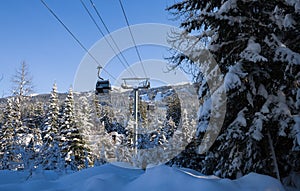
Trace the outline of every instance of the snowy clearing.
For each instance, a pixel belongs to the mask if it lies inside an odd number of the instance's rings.
[[[113,191],[118,191],[120,190],[129,191],[141,190],[146,191],[151,190],[168,191],[166,190],[179,191],[185,190],[189,191],[194,190],[200,191],[202,190],[211,191],[253,191],[284,191],[283,186],[275,179],[268,176],[251,173],[236,180],[223,179],[213,176],[204,176],[192,170],[174,168],[166,166],[158,166],[146,169],[146,171],[138,169],[132,169],[119,167],[111,164],[107,164],[102,166],[86,169],[79,172],[66,175],[59,175],[52,171],[43,171],[39,173],[35,173],[29,177],[29,172],[6,171],[0,171],[0,190],[3,191],[47,191],[53,191],[57,190],[62,191],[94,191],[98,190]]]

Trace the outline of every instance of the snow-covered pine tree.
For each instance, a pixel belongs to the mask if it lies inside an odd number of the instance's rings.
[[[59,126],[58,122],[59,110],[59,102],[57,92],[57,87],[55,83],[54,82],[53,87],[50,95],[49,104],[47,109],[46,118],[44,123],[43,132],[43,139],[44,143],[51,145],[51,141],[53,141],[57,135],[58,134]]]
[[[178,126],[181,119],[181,107],[180,100],[176,92],[173,90],[174,91],[171,96],[168,96],[167,105],[166,117],[168,121],[171,117],[174,123],[175,121],[175,125]],[[168,131],[169,135],[167,135],[167,138],[170,138],[168,137],[173,135],[171,134],[174,133],[174,129],[173,128],[173,132],[169,132]]]
[[[93,106],[94,111],[94,115],[95,114],[97,119],[100,119],[101,117],[101,110],[99,100],[99,98],[95,93],[92,98],[93,100],[93,104],[94,108]]]
[[[27,116],[24,116],[23,120],[22,120],[25,126],[27,126],[29,135],[33,137],[35,147],[40,147],[42,144],[42,134],[41,129],[45,120],[45,114],[44,107],[44,103],[37,101],[31,101],[28,105],[27,107],[29,111],[28,110]]]
[[[23,61],[19,69],[17,69],[15,74],[12,78],[12,92],[14,97],[13,101],[15,110],[15,119],[20,121],[19,125],[15,125],[15,138],[17,143],[16,145],[17,147],[13,150],[23,159],[21,160],[26,160],[27,156],[25,151],[28,144],[30,140],[30,134],[31,136],[30,130],[28,124],[30,120],[30,113],[33,111],[29,108],[30,106],[30,99],[29,95],[33,92],[32,78],[29,73],[28,65]],[[28,161],[23,161],[24,163],[18,166],[23,166],[24,164],[28,164]]]
[[[28,110],[24,116],[23,114],[23,118],[22,121],[24,126],[26,126],[27,130],[27,134],[25,138],[26,142],[25,143],[25,147],[23,151],[24,157],[23,156],[24,164],[24,168],[28,170],[32,170],[38,166],[40,161],[39,162],[40,153],[43,143],[42,138],[42,134],[41,129],[45,115],[44,112],[43,103],[30,100],[32,101],[28,102],[26,107]]]
[[[75,115],[74,106],[74,101],[73,92],[71,88],[70,88],[67,96],[65,100],[63,110],[61,122],[62,123],[59,130],[60,134],[60,144],[62,157],[64,158],[66,167],[68,169],[75,170],[79,170],[85,167],[85,152],[87,149],[87,147],[78,126],[78,122]]]
[[[12,148],[13,150],[14,144],[14,128],[12,118],[12,103],[11,99],[8,99],[7,102],[6,106],[3,113],[3,120],[2,122],[3,124],[0,130],[0,138],[1,142],[0,147],[1,169],[9,169],[9,165],[10,161],[13,157]]]
[[[76,112],[77,112],[79,126],[81,127],[83,135],[85,136],[88,141],[90,135],[92,134],[92,130],[94,127],[92,116],[92,109],[90,106],[88,98],[85,96],[83,96],[79,98],[78,103],[76,108],[77,108]]]
[[[33,137],[32,137],[27,144],[21,151],[23,161],[24,165],[24,169],[30,171],[31,174],[36,167],[36,162],[35,162],[38,156],[38,152],[36,152],[35,145]]]
[[[176,154],[181,151],[184,150],[183,145],[185,144],[185,140],[183,138],[183,134],[181,130],[177,130],[177,127],[171,116],[164,124],[164,131],[166,139],[162,146],[163,146],[163,150],[164,156],[163,155],[164,161],[166,161],[173,158],[175,154]]]
[[[4,113],[4,121],[3,125],[1,129],[1,144],[2,164],[2,168],[5,169],[16,170],[23,169],[24,166],[23,161],[22,150],[25,144],[24,135],[25,131],[21,119],[21,115],[19,101],[18,97],[13,97],[7,100],[7,106]]]
[[[13,151],[15,156],[16,156],[16,161],[14,161],[14,169],[20,170],[24,169],[24,166],[27,161],[23,160],[26,158],[24,151],[27,145],[28,131],[28,127],[23,123],[22,118],[22,106],[24,106],[22,102],[21,96],[15,96],[17,97],[13,97],[13,109],[12,118],[14,126],[14,147]]]
[[[191,141],[194,136],[196,131],[195,126],[196,128],[196,119],[193,115],[189,115],[187,111],[187,109],[184,109],[182,113],[182,125],[179,126],[181,131],[182,131],[184,141],[185,140],[188,144]]]
[[[95,156],[94,163],[95,166],[98,166],[103,164],[109,161],[113,161],[117,160],[116,157],[121,151],[117,150],[117,148],[112,137],[111,133],[107,133],[105,127],[105,123],[103,120],[103,122],[97,125],[98,130],[95,132],[93,133],[97,133],[93,136],[93,140],[94,144],[92,148],[92,151]]]
[[[88,161],[88,166],[92,166],[94,160],[95,154],[92,153],[92,150],[94,139],[93,141],[94,134],[93,130],[95,129],[95,119],[93,115],[94,115],[92,107],[91,107],[87,96],[83,96],[79,98],[77,105],[76,115],[78,116],[78,123],[79,131],[81,132],[86,144],[87,144],[86,147],[91,148],[91,149],[85,151],[86,155],[86,161]]]
[[[195,65],[198,60],[193,57],[193,51],[196,45],[204,41],[208,42],[206,46],[216,61],[224,77],[224,83],[227,94],[227,113],[220,134],[208,152],[204,153],[204,160],[195,152],[199,143],[203,137],[211,116],[210,90],[202,73],[198,73],[195,77],[200,84],[199,91],[199,96],[201,103],[199,114],[198,137],[190,146],[190,152],[186,153],[191,161],[199,161],[191,164],[184,163],[186,166],[194,168],[208,174],[214,173],[223,177],[236,177],[253,171],[283,178],[293,171],[300,172],[299,132],[299,111],[297,106],[299,102],[300,74],[300,4],[299,0],[250,1],[240,0],[213,1],[205,0],[187,0],[177,3],[167,9],[182,20],[181,25],[185,30],[177,39],[183,43],[186,39],[181,38],[188,34],[195,37],[199,42],[185,42],[190,53],[176,53],[172,59],[175,66],[190,65]]]
[[[59,102],[57,92],[57,87],[55,83],[54,82],[52,90],[50,95],[49,102],[44,123],[42,130],[42,133],[43,145],[40,151],[40,157],[39,162],[43,169],[52,170],[57,169],[58,167],[58,161],[60,161],[60,150],[58,149],[59,141],[59,123],[58,119],[59,115]]]

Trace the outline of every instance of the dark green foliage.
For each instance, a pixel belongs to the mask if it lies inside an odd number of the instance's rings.
[[[40,150],[40,157],[38,161],[37,162],[43,169],[52,170],[57,169],[59,168],[60,154],[60,149],[58,148],[59,140],[59,105],[58,101],[57,89],[56,84],[54,84],[52,90],[49,100],[47,111],[43,120],[42,131],[42,137],[43,143]]]
[[[5,108],[3,121],[4,119],[3,125],[1,129],[0,135],[1,145],[1,167],[3,169],[22,169],[23,167],[22,154],[21,152],[23,144],[24,144],[21,139],[25,132],[25,130],[21,120],[20,106],[18,97],[16,97],[8,99],[6,108]]]
[[[198,130],[198,136],[177,159],[174,159],[171,163],[193,168],[208,174],[215,174],[222,177],[234,178],[253,171],[274,176],[282,179],[294,171],[299,172],[299,158],[294,157],[299,155],[300,148],[299,141],[299,107],[295,106],[299,103],[300,73],[300,30],[300,13],[296,9],[295,3],[281,0],[269,1],[245,1],[241,0],[215,1],[207,1],[186,0],[175,4],[167,9],[181,20],[181,27],[193,36],[196,36],[200,43],[207,42],[206,47],[212,54],[223,75],[225,88],[227,95],[227,110],[224,122],[218,137],[210,149],[205,153],[201,154],[203,160],[199,161],[198,147],[201,142],[210,119],[211,111],[207,110],[207,115],[200,115]],[[196,48],[191,45],[190,50],[185,55],[176,52],[171,59],[173,67],[180,67],[187,68],[191,65],[200,66],[194,58]],[[209,105],[211,93],[202,74],[194,71],[195,77],[199,85],[200,110]],[[183,34],[179,34],[178,41],[184,43]]]
[[[68,165],[73,170],[77,170],[81,169],[85,167],[85,152],[86,148],[85,143],[81,134],[79,130],[78,124],[76,120],[74,109],[74,102],[73,93],[71,89],[70,90],[64,104],[62,123],[59,130],[60,134],[60,144],[62,156],[66,162],[67,167],[68,169]]]
[[[181,118],[181,109],[180,100],[177,94],[175,92],[173,95],[168,97],[167,104],[167,112],[166,116],[167,120],[172,119],[175,123],[176,126],[178,126],[180,122]]]

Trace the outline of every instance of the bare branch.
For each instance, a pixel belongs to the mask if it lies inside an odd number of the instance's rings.
[[[17,69],[14,76],[12,77],[11,81],[13,85],[12,89],[12,93],[17,96],[24,96],[28,95],[33,92],[32,77],[31,77],[29,72],[28,65],[23,61],[20,66],[21,67]]]

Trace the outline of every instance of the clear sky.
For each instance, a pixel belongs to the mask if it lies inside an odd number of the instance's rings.
[[[66,92],[73,83],[77,68],[86,53],[67,32],[42,4],[39,0],[2,0],[0,6],[0,76],[4,76],[0,84],[0,97],[11,95],[11,79],[21,62],[24,61],[29,65],[29,69],[33,79],[34,89],[36,93],[47,93],[51,91],[52,85],[56,81],[59,92]],[[102,36],[85,11],[79,0],[45,0],[45,1],[89,50]],[[178,22],[171,20],[174,17],[164,10],[168,6],[173,4],[175,0],[122,0],[123,4],[127,14],[130,24],[153,23],[160,23],[178,26]],[[126,26],[126,23],[121,10],[118,0],[93,0],[110,31],[112,32]],[[149,52],[149,48],[141,48],[140,51],[142,59],[161,59],[167,55],[158,49]],[[126,54],[132,64],[138,61],[134,51],[129,51]],[[98,20],[88,0],[84,0],[97,20]],[[115,67],[121,67],[119,63],[115,62]],[[104,32],[105,31],[100,22],[98,22]]]

